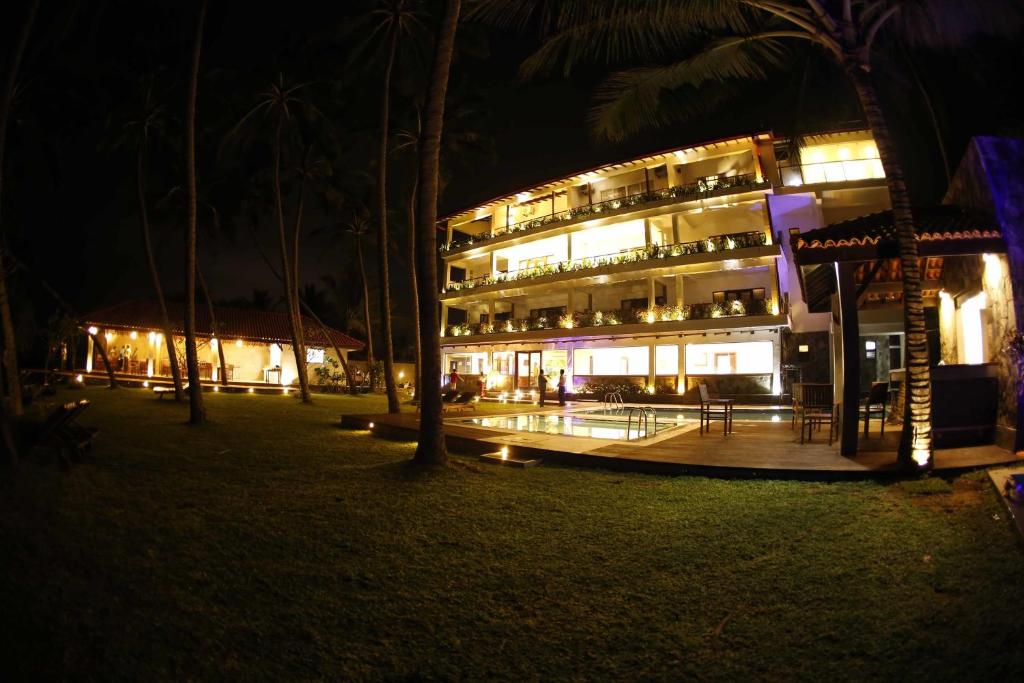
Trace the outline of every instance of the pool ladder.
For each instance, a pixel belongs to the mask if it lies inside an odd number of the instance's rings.
[[[621,393],[616,391],[605,394],[603,402],[603,408],[608,411],[613,410],[621,411],[624,410],[624,404]]]
[[[626,438],[630,441],[630,430],[633,414],[637,412],[637,439],[643,438],[647,438],[651,435],[648,418],[653,416],[654,428],[654,433],[657,433],[657,414],[655,409],[650,406],[642,406],[638,407],[631,407],[628,415],[627,424],[627,431]],[[640,430],[641,420],[644,427],[644,436],[640,437]]]

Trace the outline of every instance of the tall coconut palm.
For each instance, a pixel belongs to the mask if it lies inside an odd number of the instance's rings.
[[[187,214],[185,260],[186,275],[185,280],[184,325],[186,360],[189,384],[190,424],[202,424],[206,418],[199,373],[195,320],[197,221],[197,197],[195,131],[196,105],[202,41],[208,0],[200,0],[192,52],[185,117],[185,135]],[[168,346],[173,345],[173,338],[167,337]]]
[[[788,66],[792,43],[810,44],[839,66],[854,88],[878,150],[888,185],[903,272],[903,303],[907,350],[908,401],[900,459],[908,468],[923,469],[932,467],[931,385],[918,249],[907,189],[873,77],[872,56],[882,40],[899,38],[911,46],[951,47],[983,33],[995,33],[1018,23],[1010,4],[992,0],[964,3],[941,0],[802,0],[565,0],[556,11],[543,13],[552,37],[522,65],[527,77],[557,67],[568,73],[579,63],[596,60],[607,63],[639,62],[645,65],[615,73],[600,87],[591,120],[597,134],[613,139],[677,120],[688,113],[674,97],[675,110],[667,106],[666,93],[686,91],[699,103],[701,87],[770,78]],[[535,20],[549,4],[516,0],[483,0],[475,9],[476,16],[495,22],[522,25]]]
[[[398,413],[400,409],[394,377],[394,370],[389,269],[389,243],[387,219],[387,174],[388,162],[391,80],[400,38],[419,20],[417,14],[411,9],[409,0],[383,0],[373,14],[380,19],[376,32],[382,33],[386,38],[381,96],[379,108],[379,133],[377,190],[378,228],[378,270],[380,285],[380,315],[382,324],[384,377],[389,413]]]
[[[302,201],[304,186],[300,178],[299,195],[299,208],[292,236],[294,254],[290,255],[288,233],[286,225],[282,181],[283,159],[286,143],[286,135],[290,133],[299,110],[318,115],[316,108],[300,96],[309,83],[290,85],[286,83],[283,75],[279,75],[277,81],[270,84],[260,95],[257,104],[244,115],[228,134],[227,139],[235,137],[249,121],[262,114],[273,121],[272,163],[273,179],[274,212],[278,230],[282,275],[290,323],[290,333],[302,399],[306,403],[311,402],[304,345],[301,329],[301,316],[297,293],[298,233],[301,225]]]
[[[2,361],[6,392],[12,414],[20,417],[24,412],[17,356],[17,344],[7,288],[7,273],[4,266],[4,250],[6,246],[6,231],[3,224],[2,211],[0,211],[0,321],[3,337],[3,352]],[[33,0],[29,5],[27,14],[18,36],[5,79],[4,89],[0,96],[0,206],[2,199],[4,172],[4,153],[6,146],[6,135],[20,67],[39,7],[39,0]],[[16,453],[12,451],[11,457],[16,461]]]
[[[136,165],[135,172],[137,201],[144,249],[147,263],[157,300],[165,339],[173,339],[171,326],[164,293],[153,249],[145,180],[146,157],[151,139],[165,128],[167,113],[164,105],[156,101],[153,90],[153,78],[144,85],[145,93],[140,112],[125,123],[115,144],[134,147]],[[176,356],[175,344],[166,344],[176,401],[184,401],[180,369]]]
[[[345,230],[353,236],[356,245],[358,266],[363,289],[363,307],[366,342],[367,364],[367,373],[372,386],[374,364],[375,360],[370,310],[369,285],[365,267],[362,244],[363,237],[370,232],[368,213],[364,211],[352,212],[351,217],[344,225]]]
[[[424,286],[418,301],[421,330],[422,386],[419,440],[413,461],[423,465],[439,465],[448,462],[443,429],[440,384],[442,374],[439,329],[436,227],[439,189],[440,150],[448,83],[461,6],[460,0],[446,0],[444,13],[438,31],[427,90],[424,124],[419,150],[417,243],[416,264],[420,281]]]

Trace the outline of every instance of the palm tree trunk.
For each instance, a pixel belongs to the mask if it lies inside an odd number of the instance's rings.
[[[166,302],[153,252],[147,207],[145,197],[144,174],[144,145],[140,142],[137,155],[137,190],[141,224],[147,261],[160,310],[164,336],[165,340],[172,340],[166,345],[175,393],[175,400],[180,402],[184,400],[180,369],[178,365],[173,340],[173,334],[167,309]],[[154,364],[160,363],[160,358],[156,357]]]
[[[378,266],[380,282],[380,315],[382,320],[384,348],[383,347],[384,377],[389,413],[398,413],[400,409],[394,378],[394,367],[389,282],[389,254],[386,187],[388,142],[390,83],[397,46],[399,20],[396,16],[391,22],[387,59],[383,80],[380,110],[380,136],[378,168]]]
[[[358,259],[363,288],[364,325],[366,330],[367,356],[367,378],[372,391],[373,387],[372,377],[373,377],[374,353],[373,342],[370,318],[370,310],[368,281],[365,269],[361,240],[361,236],[357,235],[356,240]]]
[[[897,160],[884,116],[868,71],[852,60],[847,70],[856,91],[875,141],[888,185],[903,274],[903,304],[907,354],[905,376],[907,395],[903,431],[899,451],[900,462],[906,467],[917,470],[929,469],[933,466],[931,411],[931,388],[928,344],[921,286],[920,262],[913,216],[901,166]]]
[[[296,326],[298,320],[297,316],[295,296],[287,241],[281,185],[281,161],[283,120],[279,117],[275,134],[274,155],[274,198],[279,230],[279,245],[281,253],[282,267],[282,275],[289,318],[290,335],[293,351],[296,357],[296,369],[299,369],[298,361],[299,343]]]
[[[440,395],[441,357],[439,332],[436,228],[438,195],[440,146],[447,89],[460,10],[460,0],[447,0],[435,48],[427,96],[425,125],[419,148],[419,180],[417,238],[417,266],[423,291],[419,299],[422,359],[422,385],[419,439],[413,462],[426,465],[439,465],[447,462]]]
[[[414,372],[414,399],[418,401],[421,393],[421,330],[420,319],[418,315],[419,300],[417,271],[416,264],[416,243],[417,239],[415,227],[416,209],[416,196],[418,188],[418,176],[414,169],[414,178],[409,200],[408,217],[410,242],[409,246],[410,254],[410,276],[415,345]]]
[[[355,389],[353,377],[349,366],[341,350],[333,340],[330,330],[309,305],[304,300],[300,299],[300,303],[304,307],[306,311],[321,329],[322,333],[335,352],[342,366],[345,373],[349,388],[350,393],[354,395],[358,393]]]
[[[6,395],[10,400],[10,411],[16,417],[23,415],[23,407],[17,353],[17,345],[6,280],[7,275],[4,265],[4,250],[6,246],[6,232],[3,228],[2,213],[0,211],[0,325],[2,325],[3,341],[2,365],[6,382]],[[0,98],[0,205],[2,201],[5,142],[12,103],[20,66],[35,19],[40,4],[39,0],[33,0],[29,6],[9,67],[4,90]],[[17,463],[17,454],[12,452],[13,463]],[[4,382],[0,382],[1,389]]]
[[[184,306],[185,310],[184,325],[187,369],[189,384],[190,412],[189,424],[202,424],[206,418],[200,381],[196,340],[195,311],[196,285],[197,207],[195,129],[196,104],[201,47],[207,4],[207,0],[201,0],[193,45],[191,69],[186,108],[186,150],[187,227],[185,257],[186,281]],[[168,345],[173,344],[173,339],[168,339]]]
[[[106,347],[101,343],[97,336],[86,330],[89,335],[93,340],[94,346],[99,352],[106,372],[108,376],[109,384],[109,389],[118,389],[118,383],[114,371],[110,362]]]
[[[304,208],[305,186],[305,180],[303,176],[300,180],[295,223],[293,233],[292,257],[293,261],[292,274],[292,298],[295,303],[293,325],[297,344],[294,348],[297,373],[299,379],[301,398],[304,403],[312,403],[307,368],[305,339],[300,306],[299,283],[299,247],[301,226]],[[308,161],[309,148],[306,155]]]
[[[197,274],[200,286],[206,302],[210,320],[212,336],[216,341],[219,360],[220,374],[220,383],[224,386],[228,386],[225,357],[223,348],[225,343],[219,332],[219,326],[217,322],[211,295],[208,288],[200,265],[197,260]]]

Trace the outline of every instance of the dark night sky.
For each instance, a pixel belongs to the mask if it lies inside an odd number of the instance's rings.
[[[100,149],[112,112],[136,95],[130,77],[160,63],[173,79],[182,76],[192,25],[191,3],[102,1],[75,3],[45,3],[25,68],[25,95],[11,139],[5,203],[9,240],[15,252],[83,311],[120,300],[150,295],[135,207],[131,155]],[[488,45],[488,55],[462,56],[455,67],[454,83],[473,103],[472,127],[492,141],[493,155],[454,165],[441,203],[441,214],[554,176],[650,150],[763,129],[790,130],[798,117],[804,131],[833,124],[850,125],[859,116],[848,91],[835,73],[822,68],[809,75],[809,98],[799,113],[793,105],[797,75],[786,75],[768,85],[751,86],[747,97],[706,120],[659,131],[618,146],[599,143],[589,138],[584,121],[592,89],[603,74],[593,70],[572,79],[521,83],[516,76],[516,65],[536,44],[534,37],[475,27],[465,32],[464,41]],[[200,117],[233,98],[241,102],[279,70],[320,82],[340,76],[348,86],[318,91],[339,105],[334,123],[359,144],[372,149],[376,98],[373,72],[359,80],[348,76],[340,48],[321,46],[334,27],[360,3],[255,3],[238,0],[212,0],[199,99]],[[1010,105],[1021,84],[1014,45],[989,42],[953,56],[918,55],[918,67],[940,113],[940,122],[954,165],[971,133],[1022,133],[1019,115]],[[908,84],[890,83],[887,94],[908,167],[916,202],[939,200],[945,181],[918,95]],[[254,247],[247,227],[230,236],[204,236],[201,258],[214,295],[220,299],[249,295],[254,288],[279,290]],[[353,268],[351,244],[310,235],[303,251],[304,282]],[[181,230],[167,220],[156,229],[161,267],[169,292],[180,291]],[[43,319],[50,304],[27,275],[19,275],[15,286],[24,296],[20,317],[32,319],[29,299],[35,303],[35,319]],[[5,48],[24,11],[21,3],[8,3],[0,12],[0,32]],[[177,150],[156,151],[152,184],[170,186],[165,160]],[[314,209],[306,220],[310,228],[339,218]],[[176,115],[184,108],[179,89],[170,89],[168,105]],[[369,154],[353,163],[357,169],[373,172]],[[269,248],[273,234],[265,222],[259,239]],[[404,202],[400,172],[391,196]],[[210,160],[214,144],[199,149]]]

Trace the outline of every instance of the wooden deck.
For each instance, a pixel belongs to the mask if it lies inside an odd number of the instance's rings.
[[[495,451],[505,444],[520,455],[568,464],[657,473],[786,478],[837,479],[899,474],[896,452],[900,426],[889,426],[883,439],[873,422],[869,438],[860,433],[860,450],[854,458],[840,455],[837,441],[827,445],[827,433],[815,432],[813,442],[799,444],[799,431],[791,429],[790,423],[748,422],[737,418],[732,435],[722,435],[722,423],[715,423],[710,434],[700,435],[695,422],[648,440],[630,442],[507,431],[446,422],[445,430],[452,451],[474,454]],[[935,457],[935,470],[956,471],[1002,464],[1024,464],[1024,453],[1016,454],[993,445],[937,450]],[[342,416],[342,427],[365,429],[370,422],[374,423],[374,432],[384,437],[414,440],[418,429],[418,413],[404,413],[397,415],[360,415]],[[527,413],[521,406],[499,413],[488,411],[486,415]],[[473,417],[472,411],[448,418]]]

